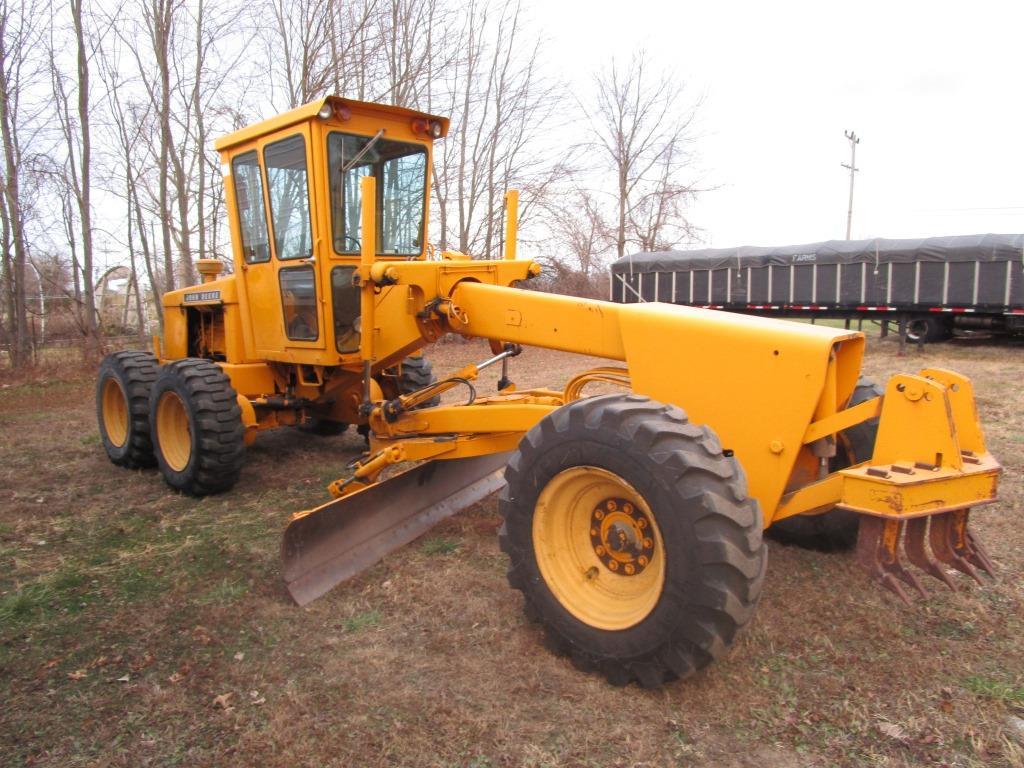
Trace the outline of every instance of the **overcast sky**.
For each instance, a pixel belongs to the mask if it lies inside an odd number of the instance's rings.
[[[656,63],[673,69],[688,83],[694,96],[704,94],[698,148],[706,182],[719,188],[703,196],[691,213],[709,245],[718,247],[798,243],[845,237],[849,176],[841,163],[850,161],[845,129],[859,134],[852,238],[913,236],[1024,231],[1024,106],[1024,2],[931,2],[658,2],[654,0],[529,0],[533,17],[551,38],[546,55],[579,86],[589,83],[590,72],[615,55],[625,58],[642,46]]]

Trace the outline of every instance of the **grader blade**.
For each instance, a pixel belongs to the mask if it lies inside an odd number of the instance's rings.
[[[387,554],[417,538],[442,520],[487,497],[504,486],[504,469],[510,454],[497,453],[478,457],[427,462],[388,479],[309,511],[298,513],[286,528],[282,543],[282,569],[288,590],[299,605],[305,605],[379,561]]]
[[[994,577],[994,565],[968,526],[969,509],[946,512],[904,520],[865,516],[861,518],[857,549],[858,561],[871,575],[909,605],[910,597],[899,581],[911,586],[923,597],[928,596],[916,576],[900,564],[899,551],[901,539],[909,562],[956,591],[954,582],[944,565],[953,568],[982,584],[977,568]]]

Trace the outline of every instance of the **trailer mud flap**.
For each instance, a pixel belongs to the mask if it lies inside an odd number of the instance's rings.
[[[387,554],[412,541],[446,518],[494,493],[504,485],[504,469],[511,454],[504,452],[477,457],[430,461],[364,489],[295,516],[286,528],[282,542],[282,572],[289,592],[299,605],[305,605],[379,561]]]

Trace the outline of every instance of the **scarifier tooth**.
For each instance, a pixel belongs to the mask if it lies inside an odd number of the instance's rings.
[[[974,579],[979,585],[983,583],[972,565],[961,556],[966,539],[966,528],[964,523],[962,542],[959,552],[957,546],[957,522],[955,518],[956,512],[949,512],[933,516],[930,527],[929,538],[932,550],[938,560],[949,565]]]
[[[913,606],[912,600],[899,582],[895,580],[891,574],[885,573],[882,578],[882,584],[891,591],[895,593],[907,606]]]
[[[925,543],[929,518],[925,516],[907,520],[904,546],[909,562],[933,577],[943,582],[952,591],[956,591],[955,583],[946,571],[929,556]]]
[[[951,513],[953,534],[951,541],[953,550],[959,557],[983,570],[990,575],[994,575],[994,568],[990,560],[968,526],[969,510],[959,510]],[[975,578],[981,583],[980,577]]]
[[[911,572],[905,569],[899,559],[899,551],[904,525],[903,521],[895,520],[885,520],[883,529],[881,555],[883,568],[901,580],[920,594],[922,598],[927,598],[927,593],[916,576]]]
[[[861,519],[857,548],[857,559],[870,575],[895,594],[908,606],[913,605],[910,597],[896,578],[900,578],[923,593],[920,584],[900,566],[895,552],[889,553],[891,542],[899,543],[899,521],[886,521],[872,516],[866,516]],[[890,522],[895,525],[895,537],[891,528],[887,529]]]
[[[996,578],[994,564],[979,540],[968,527],[967,534],[967,540],[971,548],[973,557],[971,561],[981,568],[994,579]]]

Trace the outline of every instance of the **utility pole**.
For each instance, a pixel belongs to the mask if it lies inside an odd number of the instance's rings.
[[[856,154],[856,147],[860,140],[854,131],[845,131],[844,135],[850,141],[851,149],[851,160],[849,164],[842,163],[841,166],[850,170],[850,184],[847,223],[846,236],[846,240],[850,240],[851,232],[855,173],[859,170],[856,166],[855,160]]]

